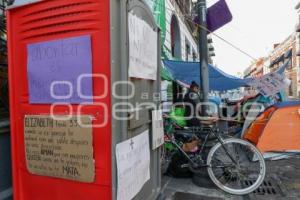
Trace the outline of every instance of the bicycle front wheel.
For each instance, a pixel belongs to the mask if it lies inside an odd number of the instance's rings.
[[[255,146],[248,142],[244,140],[233,138],[223,140],[223,144],[219,143],[212,147],[208,155],[207,160],[207,166],[208,173],[212,181],[222,190],[228,193],[236,195],[243,195],[248,194],[252,192],[258,188],[262,183],[264,179],[266,171],[265,161],[261,153]]]

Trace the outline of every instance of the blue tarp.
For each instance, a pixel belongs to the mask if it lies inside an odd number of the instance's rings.
[[[164,65],[168,71],[172,74],[173,78],[182,82],[189,85],[193,80],[199,84],[200,84],[200,75],[199,62],[188,62],[178,61],[164,60]],[[246,85],[246,81],[243,79],[238,78],[227,74],[219,69],[211,65],[209,65],[209,78],[210,90],[221,91],[223,91],[232,89],[244,86]]]
[[[188,85],[193,81],[196,81],[200,86],[200,75],[199,62],[188,62],[180,61],[164,60],[164,65],[166,69],[167,69],[174,79],[179,81]],[[252,78],[243,79],[230,75],[215,67],[209,64],[209,84],[210,90],[217,91],[224,91],[234,89],[245,86],[247,86],[247,84]],[[276,71],[279,73],[283,73],[285,69],[289,62],[287,62]]]
[[[281,102],[274,105],[274,107],[279,108],[290,107],[295,106],[299,106],[300,105],[300,101],[284,101],[286,102]]]

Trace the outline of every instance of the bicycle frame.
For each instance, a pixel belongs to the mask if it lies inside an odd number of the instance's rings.
[[[217,131],[210,127],[209,129],[210,129],[205,137],[204,141],[202,143],[199,147],[200,147],[200,149],[198,153],[200,156],[203,155],[204,148],[205,148],[209,138],[212,134],[215,137],[218,142],[220,142],[226,153],[229,157],[235,164],[237,163],[233,157],[228,153],[228,151],[224,145],[224,141],[222,137],[217,132]],[[170,137],[168,133],[166,135],[174,146],[186,157],[193,166],[198,167],[211,167],[207,165],[203,163],[203,164],[199,166],[198,164],[194,162],[188,154],[183,150],[181,146],[177,143],[175,138]],[[197,133],[201,132],[199,130],[197,131],[192,130],[193,133],[196,138],[199,139],[199,138],[196,133],[199,132]],[[177,125],[173,122],[171,122],[171,124],[172,126]],[[201,159],[203,162],[202,156]],[[170,131],[170,128],[169,129]]]

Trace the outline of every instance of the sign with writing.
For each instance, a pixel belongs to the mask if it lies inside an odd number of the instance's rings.
[[[152,148],[153,150],[157,148],[163,144],[164,142],[164,132],[163,123],[162,114],[162,110],[156,110],[152,111],[152,134],[153,132],[152,139]]]
[[[268,97],[276,94],[279,92],[284,90],[285,88],[286,87],[290,85],[290,81],[286,78],[284,74],[280,74],[275,72],[276,73],[270,73],[259,78],[256,78],[247,83],[250,86],[254,88],[260,92],[263,96]]]
[[[92,122],[90,116],[75,116],[68,120],[56,120],[49,116],[35,115],[30,115],[24,117],[24,129],[26,161],[28,171],[33,174],[54,177],[89,183],[93,182],[95,177],[95,169],[93,156],[92,135],[92,130],[91,126]],[[82,124],[90,128],[85,128],[81,127]]]
[[[116,151],[117,169],[118,175],[117,200],[130,200],[135,197],[142,188],[145,183],[150,179],[150,162],[149,131],[147,130],[139,135],[116,145]]]
[[[43,42],[30,44],[27,46],[28,56],[28,64],[27,68],[29,85],[29,100],[31,104],[59,103],[63,102],[70,103],[75,103],[90,102],[93,100],[82,98],[85,96],[91,97],[93,93],[92,90],[92,80],[91,76],[92,72],[92,64],[91,41],[90,36],[79,36],[81,37],[76,37]],[[86,75],[90,75],[83,78],[82,76]]]
[[[133,77],[145,79],[155,80],[157,79],[158,57],[157,59],[158,54],[157,49],[158,33],[148,24],[143,20],[131,13],[128,13],[128,24],[129,46],[129,77]]]

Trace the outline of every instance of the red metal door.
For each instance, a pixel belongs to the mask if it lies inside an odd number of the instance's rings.
[[[106,82],[100,78],[93,78],[93,92],[94,96],[101,96],[103,92],[108,90],[108,95],[100,99],[94,99],[94,104],[83,107],[80,113],[94,116],[93,124],[99,124],[111,118],[110,79],[110,63],[109,0],[46,0],[41,2],[18,8],[13,9],[8,11],[8,33],[9,55],[9,71],[11,122],[14,196],[15,199],[45,200],[62,199],[111,199],[111,123],[106,123],[103,127],[97,128],[93,128],[93,144],[95,164],[95,181],[92,183],[84,183],[62,179],[30,174],[26,166],[26,162],[24,140],[24,115],[42,115],[49,114],[51,105],[44,104],[38,105],[29,103],[28,79],[27,74],[27,52],[26,47],[28,44],[84,35],[90,35],[92,42],[92,54],[93,74],[100,74],[107,78]],[[68,113],[69,108],[65,106],[57,106],[55,109],[56,114],[64,114]],[[72,110],[76,115],[78,111],[78,105],[72,105]]]

